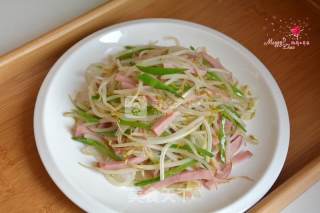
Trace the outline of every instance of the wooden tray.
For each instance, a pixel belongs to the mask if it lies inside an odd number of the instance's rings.
[[[319,179],[319,172],[314,175],[314,169],[319,169],[319,159],[315,158],[320,155],[320,98],[320,73],[319,69],[320,49],[320,16],[317,1],[270,1],[239,1],[235,0],[221,1],[203,0],[199,1],[187,0],[182,1],[178,0],[113,0],[61,27],[7,54],[0,57],[0,212],[77,212],[81,211],[78,207],[68,200],[58,188],[53,183],[42,165],[36,149],[33,132],[33,112],[36,96],[43,79],[52,65],[66,49],[83,37],[103,27],[126,20],[150,17],[165,17],[183,19],[206,25],[224,33],[237,40],[253,52],[271,71],[283,91],[289,112],[291,127],[291,136],[288,156],[284,168],[272,189],[271,198],[261,201],[269,204],[276,201],[291,189],[296,181],[305,190],[304,181],[308,180],[308,186]],[[269,31],[265,31],[266,19],[272,16],[295,20],[308,17],[307,21],[311,29],[307,34],[311,46],[298,48],[294,50],[284,50],[263,45]],[[307,175],[297,175],[287,182],[285,181],[314,159],[316,160],[302,171]],[[266,205],[259,205],[251,211],[262,211]],[[286,204],[292,200],[294,195],[282,202]],[[278,205],[274,210],[278,210],[286,205]],[[277,190],[278,185],[285,184]],[[294,193],[298,195],[303,190]]]

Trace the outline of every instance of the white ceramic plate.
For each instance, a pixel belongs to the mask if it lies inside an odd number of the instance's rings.
[[[243,212],[259,200],[270,188],[278,176],[285,160],[289,142],[289,121],[286,106],[280,90],[272,76],[263,64],[251,53],[237,42],[214,30],[197,24],[182,21],[166,19],[146,19],[144,20],[132,21],[119,24],[103,29],[80,41],[65,53],[53,66],[42,85],[37,99],[34,116],[34,128],[37,145],[41,158],[50,176],[62,191],[74,202],[86,211],[93,212],[209,212],[215,211],[226,212]],[[256,135],[260,141],[260,145],[248,147],[255,155],[246,163],[237,165],[232,172],[232,175],[246,175],[253,178],[255,182],[236,180],[228,184],[219,186],[217,190],[208,191],[203,189],[200,197],[188,201],[184,201],[177,197],[156,192],[143,198],[138,197],[132,189],[124,187],[117,187],[112,185],[101,175],[80,166],[78,162],[91,162],[92,158],[84,155],[79,151],[82,145],[71,140],[70,130],[73,124],[73,120],[62,116],[63,112],[69,111],[73,107],[67,95],[73,95],[84,83],[84,73],[87,66],[92,63],[100,61],[108,55],[121,49],[124,45],[145,44],[151,41],[158,40],[161,45],[172,45],[172,41],[162,39],[166,36],[174,36],[178,38],[183,46],[205,46],[211,54],[220,58],[225,67],[233,72],[240,82],[247,84],[251,87],[254,94],[259,99],[256,118],[248,123],[248,131]]]

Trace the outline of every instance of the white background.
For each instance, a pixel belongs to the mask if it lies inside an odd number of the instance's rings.
[[[27,41],[31,40],[48,31],[72,19],[105,2],[105,0],[0,0],[0,55],[19,46]]]
[[[1,55],[27,42],[76,17],[105,2],[105,0],[0,0],[0,55]],[[320,188],[320,181],[284,210],[281,212],[286,213],[298,213],[303,212],[314,213],[319,212],[320,206],[319,198]]]

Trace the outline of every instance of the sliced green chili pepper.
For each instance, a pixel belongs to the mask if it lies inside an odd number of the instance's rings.
[[[207,66],[208,67],[214,67],[211,65],[212,64],[208,62],[208,59],[207,61],[204,57],[202,60],[203,65]]]
[[[138,79],[142,81],[143,83],[152,87],[156,89],[159,89],[167,91],[179,97],[182,97],[177,93],[177,89],[175,87],[168,85],[167,85],[163,83],[157,79],[153,77],[148,74],[140,74],[138,77]]]
[[[222,82],[223,81],[222,77],[221,77],[216,73],[212,71],[208,71],[207,74],[206,73],[208,79],[211,80],[218,81]]]
[[[144,186],[160,181],[160,176],[156,176],[158,177],[142,180],[140,181],[135,183],[134,185],[136,186],[140,186],[140,187]]]
[[[240,118],[240,115],[239,114],[233,106],[227,105],[223,105],[223,106],[233,113],[239,118]]]
[[[170,169],[166,172],[165,173],[165,177],[169,177],[180,173],[187,169],[189,167],[193,165],[199,161],[194,160],[190,160],[190,161],[185,163],[181,165]]]
[[[225,127],[225,123],[226,121],[224,116],[222,116],[221,121],[221,128],[219,130],[218,134],[219,142],[219,146],[220,158],[223,163],[226,163],[226,142]]]
[[[244,95],[244,93],[238,88],[236,87],[238,86],[232,85],[231,84],[231,88],[234,94],[235,95],[239,97],[243,97]]]
[[[99,94],[95,94],[97,95],[91,96],[92,101],[93,100],[97,100],[100,99],[100,95]]]
[[[86,122],[93,123],[97,122],[101,119],[100,118],[94,115],[90,114],[87,112],[83,110],[78,107],[76,107],[78,108],[72,111],[75,112],[80,118],[82,120]]]
[[[198,162],[195,160],[189,160],[191,161],[187,162],[186,163],[176,167],[172,168],[165,172],[165,177],[168,177],[173,176],[182,172],[188,168],[189,167],[193,165]],[[146,179],[135,183],[135,186],[144,186],[160,181],[160,176],[157,177],[149,179]]]
[[[222,110],[221,112],[224,117],[229,120],[235,125],[241,129],[245,132],[246,132],[246,127],[245,129],[244,123],[243,125],[240,121],[239,123],[240,117],[239,119],[238,113],[234,113],[233,110],[231,110],[228,108],[224,106],[221,106],[220,109]],[[234,116],[231,114],[232,112],[234,115]]]
[[[151,124],[138,121],[126,120],[121,119],[120,118],[119,123],[122,125],[141,128],[147,129],[150,129],[151,128]]]
[[[73,137],[73,139],[84,144],[92,146],[103,155],[107,157],[109,157],[114,160],[119,161],[123,159],[115,153],[110,147],[97,141],[83,137]]]
[[[162,75],[173,74],[182,73],[187,69],[183,68],[167,68],[152,66],[139,66],[137,65],[136,67],[143,72],[155,75]]]
[[[222,82],[225,84],[228,84],[220,75],[212,71],[208,71],[210,72],[207,72],[207,77],[210,81],[211,80]],[[240,97],[244,97],[244,93],[235,85],[229,84],[234,95]]]
[[[203,157],[207,156],[210,157],[214,157],[214,155],[210,152],[209,151],[198,146],[194,144],[195,148],[199,155],[201,155]],[[183,149],[188,151],[191,152],[192,152],[192,150],[190,146],[188,145],[183,145],[181,146],[174,144],[170,146],[172,147],[171,148]]]
[[[118,56],[117,59],[122,60],[129,59],[133,57],[134,55],[139,53],[145,50],[150,50],[155,48],[149,47],[144,47],[142,48],[132,48],[126,51],[121,55]]]

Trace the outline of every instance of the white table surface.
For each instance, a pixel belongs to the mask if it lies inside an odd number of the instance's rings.
[[[315,184],[304,193],[297,199],[288,206],[281,212],[284,213],[319,213],[320,211],[320,181],[319,181]]]
[[[105,0],[0,0],[0,55],[14,49],[27,42],[76,17],[107,1]],[[300,212],[315,213],[320,212],[320,182],[318,182],[295,201],[282,211],[282,213],[302,213]]]
[[[0,55],[1,55],[15,48],[20,46],[24,43],[31,40],[72,19],[107,1],[105,0],[0,0]]]

